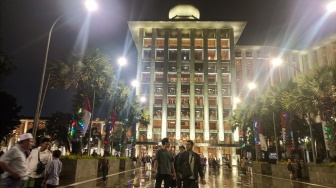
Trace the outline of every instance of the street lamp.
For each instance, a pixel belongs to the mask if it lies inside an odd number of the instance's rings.
[[[140,98],[140,101],[143,102],[141,103],[146,102],[146,98],[144,96]]]
[[[123,66],[127,64],[127,62],[126,58],[122,57],[121,56],[118,60],[118,64],[121,66]]]
[[[329,13],[334,12],[336,11],[336,1],[334,0],[335,1],[330,1],[326,6],[326,8]]]
[[[47,65],[49,49],[50,45],[51,35],[54,27],[59,20],[67,14],[68,13],[65,13],[57,18],[53,23],[49,31],[48,37],[46,50],[43,67],[42,74],[42,76],[40,86],[37,103],[36,110],[34,118],[34,121],[32,133],[34,138],[36,137],[37,127],[38,127],[41,111],[42,106],[41,106],[43,90],[44,86],[44,79]],[[87,1],[85,4],[88,11],[91,12],[97,9],[98,7],[94,0],[87,0]]]
[[[139,82],[137,80],[133,80],[131,83],[133,87],[138,87],[139,86]]]
[[[250,82],[248,85],[249,89],[252,90],[256,88],[257,86],[254,82]]]

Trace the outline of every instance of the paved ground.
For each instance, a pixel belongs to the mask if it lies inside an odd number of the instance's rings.
[[[200,185],[200,188],[222,188],[226,187],[231,188],[243,188],[247,187],[262,188],[289,188],[293,187],[298,188],[328,188],[325,186],[318,185],[305,182],[291,181],[287,179],[276,178],[268,176],[264,176],[257,174],[253,174],[253,177],[245,176],[239,173],[235,167],[231,171],[224,168],[220,168],[217,172],[211,169],[206,171],[206,185]],[[64,181],[61,180],[61,188],[94,188],[99,187],[122,188],[134,188],[132,187],[150,188],[154,187],[155,180],[147,176],[145,170],[142,168],[136,168],[136,169],[118,173],[110,175],[105,185],[101,180],[101,178],[95,178],[73,183]],[[147,174],[151,174],[148,171]]]

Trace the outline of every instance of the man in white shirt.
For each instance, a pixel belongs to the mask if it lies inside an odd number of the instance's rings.
[[[40,160],[44,165],[44,169],[47,163],[52,160],[52,154],[48,149],[50,145],[50,139],[48,138],[43,138],[41,142],[41,143],[40,147],[33,149],[27,159],[27,163],[29,176],[29,179],[25,187],[32,188],[41,188],[41,187],[44,177],[45,172],[44,171],[42,167],[42,170],[37,170],[37,167]]]
[[[26,134],[19,135],[18,143],[2,156],[0,160],[0,166],[5,172],[3,175],[0,185],[1,188],[13,187],[14,188],[23,188],[25,182],[28,178],[28,169],[26,163],[26,157],[24,153],[27,150],[31,149],[31,147],[33,143],[33,138],[32,134],[28,133]]]

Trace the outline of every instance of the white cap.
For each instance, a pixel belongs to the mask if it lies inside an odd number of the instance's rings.
[[[18,141],[21,141],[29,139],[33,139],[33,137],[31,133],[25,133],[27,134],[23,134],[19,135]]]

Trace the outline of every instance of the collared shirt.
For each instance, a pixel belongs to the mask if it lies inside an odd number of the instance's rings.
[[[20,174],[21,179],[25,179],[24,180],[28,179],[28,168],[26,162],[26,158],[25,153],[24,155],[25,150],[21,148],[22,147],[18,144],[17,144],[14,146],[7,152],[1,157],[0,161],[11,167],[12,169]],[[2,177],[5,178],[11,175],[6,171],[3,175]]]
[[[193,156],[193,152],[189,152],[188,150],[189,156],[189,162],[192,174],[190,177],[190,179],[195,179],[194,172],[194,167],[195,157]]]
[[[37,176],[35,170],[36,172],[38,161],[38,155],[40,148],[40,147],[32,150],[28,158],[27,157],[27,161],[28,171],[29,177],[36,178],[38,178],[43,177],[44,173],[44,172],[38,175]],[[52,158],[52,153],[47,149],[42,152],[41,150],[40,153],[40,159],[43,164],[47,164]]]
[[[48,184],[56,186],[59,185],[59,178],[62,168],[62,162],[57,158],[55,158],[49,162],[48,163],[46,169],[46,173],[48,177],[47,181],[45,182]]]

